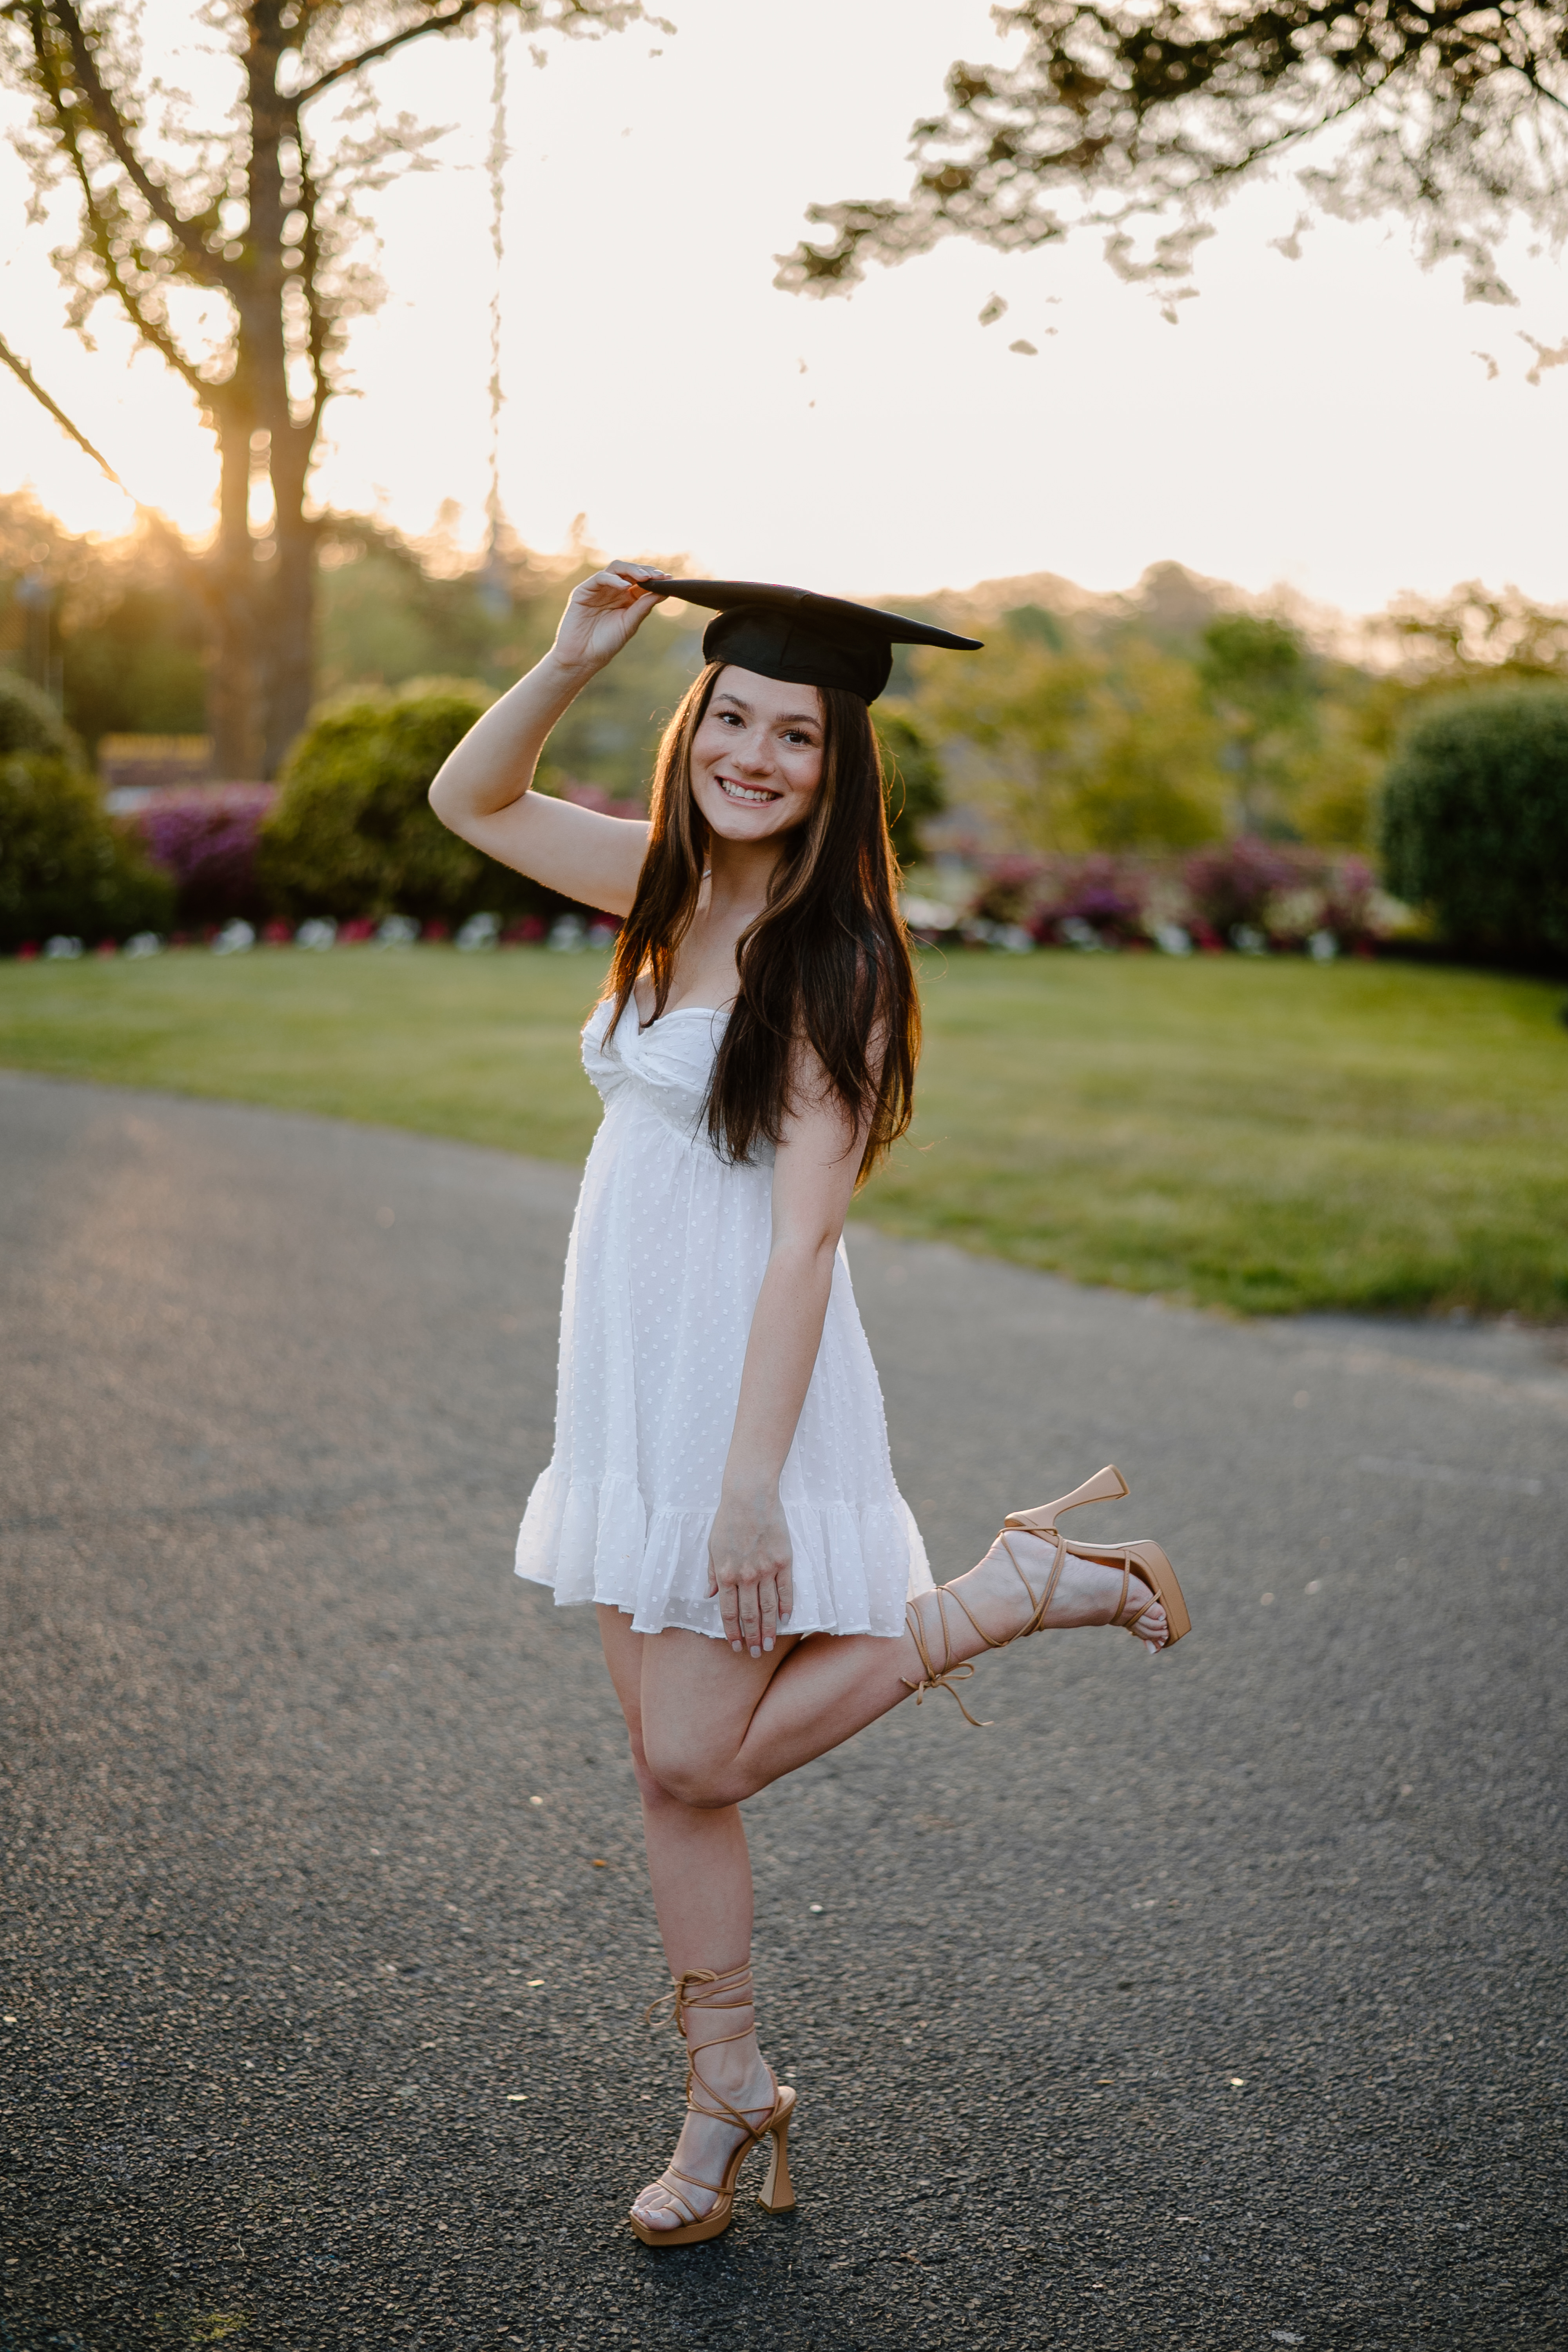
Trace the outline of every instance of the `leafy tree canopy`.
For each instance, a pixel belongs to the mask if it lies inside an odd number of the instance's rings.
[[[216,97],[208,110],[146,68],[141,12],[112,0],[0,0],[0,69],[30,100],[32,126],[20,143],[39,202],[61,186],[76,198],[77,229],[53,256],[68,292],[69,320],[85,337],[97,305],[108,301],[189,389],[220,446],[218,542],[197,573],[211,621],[213,716],[220,768],[234,777],[272,771],[305,720],[312,698],[314,562],[318,519],[308,510],[309,476],[326,406],[342,389],[347,323],[379,299],[365,201],[402,171],[425,167],[437,131],[377,108],[374,68],[415,41],[509,22],[531,34],[602,35],[642,16],[641,0],[190,0],[188,37],[216,60]],[[92,446],[38,387],[26,366],[0,344],[3,358],[86,449]],[[270,520],[252,519],[270,491]]]
[[[917,177],[906,200],[842,201],[811,207],[807,218],[835,233],[826,245],[803,241],[784,261],[779,285],[816,295],[847,290],[871,259],[893,265],[956,233],[1005,251],[1031,251],[1089,224],[1110,229],[1106,257],[1121,276],[1147,280],[1171,302],[1188,294],[1193,246],[1211,232],[1203,215],[1237,182],[1331,131],[1325,161],[1301,175],[1310,196],[1348,217],[1394,211],[1413,221],[1423,261],[1463,258],[1468,299],[1510,303],[1495,257],[1510,221],[1521,216],[1555,247],[1568,232],[1568,10],[1538,0],[1275,0],[1265,5],[1205,5],[1205,0],[1028,0],[993,10],[1000,34],[1023,37],[1023,52],[1012,65],[954,64],[947,78],[945,108],[912,128]],[[1174,217],[1148,260],[1135,260],[1127,222],[1159,212]]]
[[[1384,624],[1416,675],[1441,680],[1508,682],[1568,676],[1568,608],[1538,606],[1512,586],[1494,593],[1477,581],[1457,586],[1446,599],[1435,600],[1405,596],[1394,604]]]

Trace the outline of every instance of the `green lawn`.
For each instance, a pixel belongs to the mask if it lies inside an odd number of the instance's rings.
[[[1568,1314],[1568,1045],[1560,986],[1396,964],[978,954],[924,959],[925,1053],[914,1135],[863,1199],[860,1213],[899,1233],[933,1237],[1079,1277],[1259,1312],[1335,1307]],[[0,964],[0,1065],[384,1122],[564,1160],[582,1157],[598,1108],[576,1060],[576,1031],[596,994],[601,960],[531,950],[479,957],[424,946],[411,950],[264,951],[221,961],[196,950],[139,963]]]

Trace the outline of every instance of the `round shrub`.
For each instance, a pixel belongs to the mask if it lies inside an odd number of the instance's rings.
[[[105,814],[93,782],[58,756],[32,750],[0,756],[0,952],[61,933],[95,940],[168,929],[174,908],[174,884],[148,864],[136,843]]]
[[[78,748],[49,698],[18,674],[0,667],[0,756],[12,753],[42,753],[68,761]]]
[[[395,696],[369,695],[324,713],[300,737],[289,755],[277,796],[260,829],[261,873],[276,901],[292,915],[327,915],[340,920],[402,912],[424,920],[448,919],[468,908],[486,861],[440,824],[428,806],[426,793],[437,770],[489,702],[484,688],[442,688]]]
[[[324,713],[299,740],[288,758],[278,793],[260,827],[258,870],[271,901],[290,916],[330,916],[341,921],[397,913],[453,929],[477,912],[495,913],[506,925],[526,917],[546,918],[570,902],[476,851],[442,825],[427,804],[428,787],[445,760],[494,697],[482,686],[444,680],[416,682],[395,695],[368,694]]]
[[[493,698],[482,686],[442,681],[411,687],[395,695],[367,695],[323,714],[296,743],[260,833],[258,871],[272,900],[292,916],[324,915],[342,920],[398,913],[452,927],[480,910],[509,919],[544,911],[559,902],[537,885],[479,854],[442,825],[428,806],[427,790],[443,761]]]
[[[1386,885],[1399,898],[1432,909],[1446,938],[1457,944],[1519,960],[1568,954],[1568,688],[1542,686],[1472,693],[1430,705],[1409,727],[1385,776],[1378,817]]]

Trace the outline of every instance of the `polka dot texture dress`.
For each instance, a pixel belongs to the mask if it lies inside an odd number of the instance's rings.
[[[708,1555],[752,1314],[771,1246],[771,1153],[764,1146],[752,1165],[725,1165],[708,1142],[703,1107],[724,1015],[681,1006],[639,1032],[634,1005],[610,1036],[611,1004],[600,1004],[584,1032],[583,1061],[606,1108],[585,1168],[565,1265],[554,1454],[527,1503],[516,1553],[517,1574],[553,1588],[558,1604],[600,1601],[629,1613],[638,1633],[679,1627],[723,1638],[718,1601],[708,1597]],[[892,1476],[879,1384],[857,1309],[841,1242],[817,1360],[779,1488],[793,1548],[794,1611],[784,1631],[898,1635],[907,1599],[932,1585],[922,1540]]]

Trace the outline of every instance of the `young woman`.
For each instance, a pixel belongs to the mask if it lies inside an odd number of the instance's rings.
[[[742,2158],[763,2138],[772,2143],[763,2206],[788,2207],[787,2132],[795,2094],[777,2083],[757,2045],[749,1966],[753,1896],[740,1803],[909,1698],[973,1674],[979,1654],[1043,1628],[1121,1623],[1156,1653],[1187,1629],[1170,1562],[1154,1544],[1068,1544],[1056,1529],[1059,1510],[1128,1491],[1110,1469],[1056,1504],[1013,1515],[982,1562],[939,1591],[890,1466],[879,1388],[854,1301],[840,1235],[852,1193],[909,1124],[920,1025],[868,706],[888,680],[893,641],[973,648],[972,640],[800,592],[735,583],[670,582],[644,566],[616,562],[574,591],[550,654],[475,725],[436,779],[430,799],[441,820],[479,849],[576,900],[623,919],[607,987],[584,1034],[584,1062],[606,1107],[585,1171],[566,1264],[555,1452],[527,1505],[517,1572],[553,1587],[558,1602],[594,1601],[641,1790],[650,1880],[689,2059],[688,2110],[669,2169],[636,2199],[631,2225],[649,2245],[684,2244],[727,2228]],[[666,730],[647,825],[605,817],[529,789],[544,740],[574,698],[638,629],[661,593],[714,607],[702,671]]]

